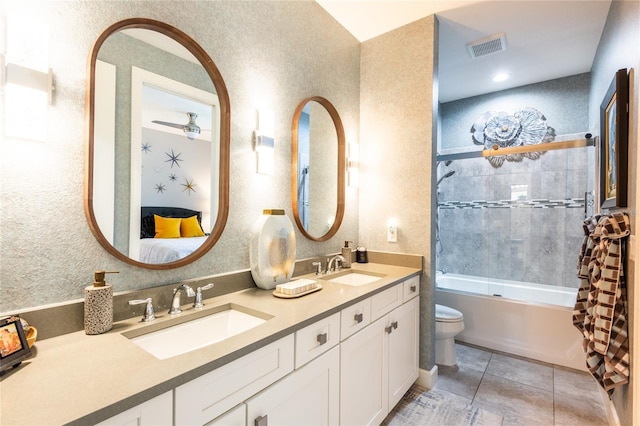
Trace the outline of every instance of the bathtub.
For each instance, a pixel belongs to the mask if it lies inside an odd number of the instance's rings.
[[[448,306],[461,311],[464,317],[465,330],[456,336],[456,340],[549,363],[586,371],[581,333],[572,325],[572,313],[577,290],[538,284],[517,282],[454,274],[436,274],[436,303]]]

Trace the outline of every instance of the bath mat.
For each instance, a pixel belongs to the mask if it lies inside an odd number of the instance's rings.
[[[404,396],[383,422],[382,425],[389,426],[409,426],[422,425],[445,426],[498,426],[502,424],[503,417],[451,397],[444,392],[434,389],[430,390],[414,385]]]

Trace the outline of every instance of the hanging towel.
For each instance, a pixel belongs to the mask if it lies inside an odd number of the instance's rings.
[[[578,276],[581,282],[577,297],[573,315],[573,325],[583,333],[583,348],[587,356],[586,364],[588,369],[602,387],[611,395],[615,387],[628,383],[629,377],[629,349],[627,319],[626,286],[623,270],[623,241],[630,233],[629,219],[626,213],[615,213],[607,216],[595,216],[584,221],[583,228],[585,235],[580,254],[580,261],[578,267]]]

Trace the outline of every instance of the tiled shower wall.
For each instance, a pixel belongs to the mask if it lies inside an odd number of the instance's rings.
[[[588,164],[593,158],[593,147],[548,151],[537,160],[524,159],[521,163],[505,162],[501,168],[493,168],[485,158],[478,158],[453,161],[448,167],[442,161],[438,167],[438,177],[455,170],[454,175],[443,180],[438,188],[438,209],[439,241],[437,245],[437,268],[452,273],[577,288],[576,267],[583,234],[582,227],[585,191],[591,190]]]
[[[437,244],[437,268],[452,273],[578,288],[578,281],[575,275],[578,256],[581,244],[585,191],[593,190],[594,147],[545,152],[538,160],[524,159],[520,162],[506,162],[499,168],[493,168],[485,158],[455,160],[448,167],[441,161],[437,169],[438,177],[455,170],[455,175],[443,180],[438,188],[440,240]],[[588,129],[588,107],[590,75],[586,73],[441,104],[442,135],[440,139],[439,154],[446,154],[474,148],[469,130],[476,119],[487,111],[503,111],[511,114],[524,107],[536,108],[545,115],[548,124],[558,136],[572,134],[582,138]],[[520,195],[524,200],[514,201]]]

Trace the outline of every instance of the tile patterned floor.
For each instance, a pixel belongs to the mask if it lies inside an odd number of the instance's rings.
[[[463,422],[455,424],[492,424],[504,426],[516,426],[520,425],[533,426],[604,426],[608,424],[601,394],[597,384],[589,374],[501,353],[495,353],[485,349],[456,343],[458,366],[454,367],[439,366],[439,373],[437,385],[431,392],[435,392],[440,400],[445,399],[440,405],[445,404],[448,397],[452,407],[463,403],[494,415],[494,418],[485,414],[482,422]],[[391,414],[386,420],[387,424],[394,424]]]

